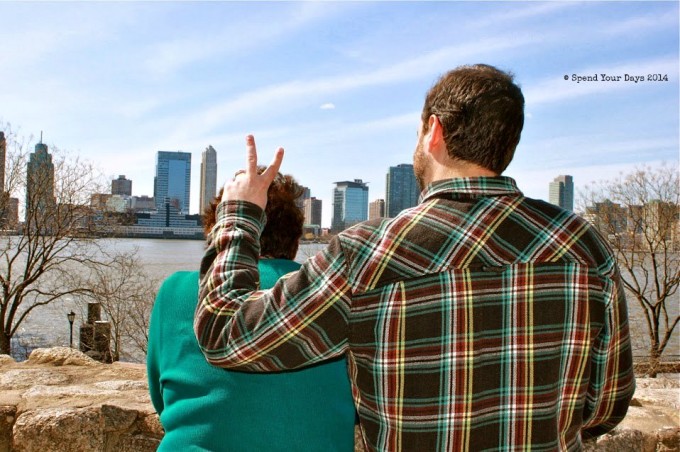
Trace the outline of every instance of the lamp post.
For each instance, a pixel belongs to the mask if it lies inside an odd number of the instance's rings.
[[[76,316],[75,312],[72,311],[66,315],[70,325],[70,347],[73,348],[73,324]]]

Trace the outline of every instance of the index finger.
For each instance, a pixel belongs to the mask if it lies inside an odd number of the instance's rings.
[[[247,158],[246,167],[246,171],[248,174],[255,175],[257,174],[257,154],[255,142],[253,135],[247,135],[246,138]]]

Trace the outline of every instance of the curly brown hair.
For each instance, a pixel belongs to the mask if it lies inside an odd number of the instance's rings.
[[[303,233],[304,215],[296,203],[297,199],[303,194],[303,189],[291,175],[284,175],[278,172],[268,190],[268,198],[265,210],[267,221],[260,238],[260,255],[263,257],[289,259],[293,260],[296,256],[300,237]],[[202,216],[204,232],[207,236],[216,222],[216,209],[221,200],[223,192],[223,187],[217,196],[211,201],[209,206],[204,211]],[[266,167],[258,167],[258,173],[262,173]]]

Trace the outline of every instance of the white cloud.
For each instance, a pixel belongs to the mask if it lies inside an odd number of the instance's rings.
[[[337,107],[332,103],[325,103],[320,106],[320,109],[325,110],[333,110]]]

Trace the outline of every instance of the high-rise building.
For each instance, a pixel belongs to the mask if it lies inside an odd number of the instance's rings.
[[[208,206],[217,193],[217,160],[216,151],[210,144],[202,154],[200,178],[200,188],[199,213],[202,213]]]
[[[360,178],[353,181],[349,181],[335,182],[336,186],[333,192],[333,215],[331,229],[332,233],[337,233],[357,223],[367,220],[368,214],[368,186]]]
[[[313,197],[304,200],[304,225],[312,225],[321,226],[322,214],[322,200]]]
[[[4,132],[0,131],[0,192],[3,192],[5,189],[5,174],[6,152],[6,140]]]
[[[560,175],[554,179],[554,181],[549,184],[549,202],[570,211],[573,211],[574,190],[573,179],[571,175]]]
[[[181,213],[188,214],[190,207],[191,154],[186,152],[172,152],[158,151],[157,157],[156,174],[154,181],[154,196],[157,210],[164,210],[167,201]]]
[[[386,188],[385,215],[390,218],[394,218],[403,210],[417,205],[419,193],[418,185],[415,177],[413,164],[401,164],[389,168],[386,178]]]
[[[311,198],[311,189],[305,186],[300,186],[301,191],[301,195],[295,201],[297,206],[304,212],[305,212],[305,201]]]
[[[29,161],[27,165],[26,204],[26,221],[29,222],[29,216],[34,215],[43,215],[52,211],[56,205],[54,190],[54,165],[52,161],[52,157],[48,151],[48,146],[44,144],[41,139],[41,142],[35,145],[35,152],[30,154]]]
[[[125,175],[119,175],[117,179],[112,180],[111,191],[111,195],[116,195],[131,196],[132,192],[132,182],[133,181],[126,179]]]
[[[368,219],[371,220],[378,218],[385,217],[385,199],[377,199],[369,204],[369,214]]]

